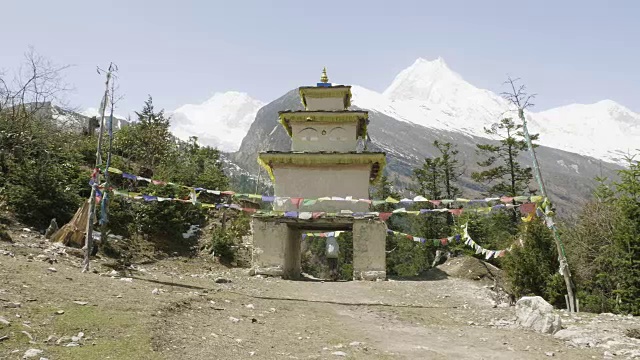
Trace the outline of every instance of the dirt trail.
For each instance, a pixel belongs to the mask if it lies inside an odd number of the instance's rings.
[[[9,325],[0,324],[0,336],[9,336],[0,342],[0,359],[21,359],[27,348],[43,349],[42,356],[50,360],[61,359],[362,359],[545,359],[550,351],[558,359],[603,359],[602,349],[576,349],[552,337],[512,327],[514,308],[493,308],[489,289],[474,281],[444,277],[430,281],[345,282],[288,281],[275,278],[249,277],[244,269],[225,269],[210,259],[171,259],[136,267],[128,273],[116,273],[106,266],[109,261],[100,259],[93,263],[99,274],[80,274],[80,258],[58,254],[52,265],[39,255],[51,248],[51,244],[37,238],[20,238],[18,245],[0,244],[0,316],[9,321]],[[67,338],[80,332],[85,335],[72,346],[67,346],[72,340]],[[229,283],[216,283],[215,278],[225,278]],[[32,343],[22,331],[30,333]]]

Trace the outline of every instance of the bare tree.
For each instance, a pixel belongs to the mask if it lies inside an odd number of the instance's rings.
[[[71,89],[62,79],[62,72],[71,66],[67,65],[61,66],[53,64],[53,63],[39,54],[31,47],[24,55],[24,59],[23,63],[17,71],[11,76],[4,73],[0,73],[0,112],[4,112],[15,118],[21,114],[32,115],[42,108],[53,102],[57,102],[62,103],[64,100],[62,95]]]

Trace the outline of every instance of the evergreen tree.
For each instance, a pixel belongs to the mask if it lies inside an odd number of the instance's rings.
[[[372,198],[378,200],[383,200],[390,197],[397,199],[401,196],[394,188],[392,182],[391,183],[385,173],[375,185],[372,192]],[[373,211],[380,212],[392,212],[395,208],[393,204],[383,203],[384,204],[377,205],[373,207]]]
[[[637,300],[640,296],[640,166],[637,161],[629,158],[629,167],[619,172],[621,180],[610,185],[606,184],[605,179],[598,179],[599,185],[594,194],[596,198],[584,206],[576,222],[566,231],[567,253],[578,288],[577,294],[582,308],[588,311],[640,314],[640,306]]]
[[[485,128],[486,134],[500,137],[499,145],[487,144],[477,144],[478,152],[487,155],[487,159],[478,163],[478,165],[489,169],[472,173],[472,177],[475,181],[489,185],[487,192],[490,195],[507,196],[517,196],[527,191],[533,176],[531,167],[523,167],[518,161],[518,155],[527,149],[527,145],[522,133],[522,125],[518,125],[510,118],[504,118],[499,123],[493,124],[491,128]],[[532,141],[537,140],[539,135],[531,135]]]
[[[444,188],[444,194],[447,199],[455,199],[461,195],[461,190],[455,185],[459,177],[463,173],[462,166],[457,158],[459,152],[456,148],[456,146],[448,142],[442,143],[437,140],[432,144],[440,151],[440,162]]]
[[[438,157],[433,158],[425,158],[422,168],[414,169],[413,176],[417,184],[415,190],[418,194],[434,200],[441,199],[442,197],[443,177],[444,179],[443,163],[442,158]]]
[[[114,142],[114,152],[126,159],[127,164],[137,163],[139,167],[139,171],[151,173],[145,175],[151,176],[160,164],[166,161],[168,157],[176,155],[175,151],[176,145],[169,130],[170,120],[164,116],[164,110],[155,113],[151,95],[144,103],[142,111],[136,113],[139,121],[124,128],[117,133]]]

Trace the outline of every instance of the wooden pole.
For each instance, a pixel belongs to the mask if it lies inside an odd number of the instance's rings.
[[[576,312],[576,302],[573,290],[573,285],[570,272],[563,245],[561,241],[559,233],[553,221],[553,216],[549,214],[550,215],[546,215],[549,219],[547,226],[552,230],[558,253],[560,264],[560,271],[564,278],[567,290],[569,309],[570,312]],[[529,132],[528,133],[527,123],[525,118],[523,109],[519,107],[518,114],[520,119],[523,123],[523,131],[528,147],[530,153],[533,159],[534,173],[540,189],[542,196],[548,200],[548,197],[535,151],[533,147]]]
[[[100,182],[100,174],[98,170],[93,181],[89,202],[88,216],[86,232],[85,244],[83,248],[84,252],[83,268],[81,272],[89,272],[90,258],[93,246],[93,228],[95,213],[96,192]],[[105,87],[105,91],[101,105],[101,113],[100,130],[97,147],[96,156],[96,168],[97,170],[102,163],[101,152],[102,141],[104,130],[104,125],[105,113],[108,101],[109,85],[111,78],[112,65],[111,64],[106,75]]]

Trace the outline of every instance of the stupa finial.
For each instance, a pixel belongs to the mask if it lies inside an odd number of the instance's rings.
[[[321,79],[320,79],[322,83],[328,83],[329,80],[327,75],[326,68],[327,67],[323,67],[323,69]]]

